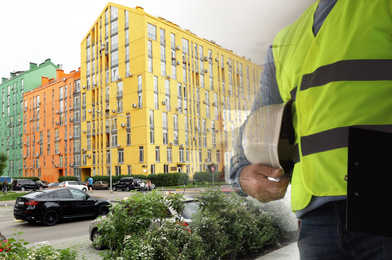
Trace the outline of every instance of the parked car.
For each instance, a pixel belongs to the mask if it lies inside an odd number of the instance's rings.
[[[137,190],[144,190],[145,184],[141,179],[132,177],[125,177],[123,178],[122,178],[117,182],[113,184],[112,189],[115,191],[120,190],[124,191]]]
[[[95,190],[105,190],[109,189],[109,183],[106,181],[95,181],[92,186],[92,189]]]
[[[30,179],[14,179],[12,183],[12,189],[15,190],[19,190],[23,191],[28,190],[36,190],[40,189],[40,185]]]
[[[87,186],[81,184],[77,181],[64,181],[59,184],[60,187],[69,187],[78,189],[84,192],[88,191],[87,190]]]
[[[57,224],[60,220],[65,219],[85,217],[95,217],[105,215],[109,212],[108,206],[112,204],[106,199],[92,197],[89,195],[75,188],[58,188],[56,189],[47,189],[29,193],[17,198],[13,210],[15,219],[24,220],[30,223],[41,222],[47,226],[51,226]]]
[[[57,187],[58,187],[60,183],[58,182],[53,182],[48,184],[48,188]]]
[[[43,188],[48,188],[48,184],[50,184],[46,181],[42,181],[39,180],[35,182],[41,187],[39,188],[45,189]]]
[[[185,201],[185,205],[184,209],[182,213],[178,213],[170,207],[166,208],[167,216],[167,220],[174,221],[176,215],[182,219],[180,224],[187,227],[191,224],[192,220],[192,216],[196,213],[199,207],[199,203],[198,200],[191,198],[187,198]],[[102,231],[98,229],[98,225],[104,220],[110,219],[111,212],[104,216],[98,218],[91,222],[89,226],[89,238],[93,243],[97,238],[101,236],[105,236]],[[95,249],[100,250],[105,248],[105,246],[102,242],[102,244],[98,244],[94,246]],[[156,225],[157,223],[153,221],[152,225]],[[128,211],[129,214],[132,214],[132,211]]]

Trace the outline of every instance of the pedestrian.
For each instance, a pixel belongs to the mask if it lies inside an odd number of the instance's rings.
[[[146,190],[149,191],[153,190],[152,189],[151,181],[148,179],[147,180],[147,186]]]
[[[88,189],[92,194],[93,190],[92,192],[93,179],[90,174],[90,177],[88,179]]]
[[[346,213],[347,185],[345,178],[347,171],[348,127],[365,125],[373,130],[380,130],[382,126],[392,126],[392,103],[389,99],[392,95],[392,33],[391,12],[392,0],[321,0],[314,3],[292,24],[278,33],[268,51],[262,76],[262,83],[252,108],[252,112],[263,106],[282,103],[291,104],[288,122],[292,124],[294,145],[297,150],[291,179],[283,174],[283,170],[260,164],[251,164],[245,157],[240,134],[237,148],[231,160],[230,180],[239,195],[249,195],[263,202],[267,202],[283,198],[291,180],[291,203],[292,209],[301,222],[298,244],[301,259],[392,259],[392,238],[354,232],[346,230]],[[279,181],[272,181],[267,177],[279,178]]]
[[[8,181],[5,179],[3,183],[2,192],[3,190],[4,195],[7,195],[8,185]]]

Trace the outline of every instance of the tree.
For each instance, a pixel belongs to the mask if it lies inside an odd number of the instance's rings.
[[[5,153],[1,152],[0,155],[0,176],[2,176],[4,172],[4,169],[7,167],[8,157]]]

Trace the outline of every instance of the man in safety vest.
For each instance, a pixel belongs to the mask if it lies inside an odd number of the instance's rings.
[[[282,169],[274,168],[261,164],[251,164],[245,155],[241,139],[231,162],[230,180],[239,194],[252,196],[262,202],[267,202],[283,198],[290,181],[292,185],[291,192],[292,209],[301,221],[300,235],[298,243],[301,259],[392,259],[392,238],[346,231],[346,210],[347,184],[345,177],[347,173],[348,127],[355,126],[367,126],[375,130],[392,126],[392,21],[392,0],[323,0],[316,2],[305,11],[298,20],[278,33],[268,52],[262,76],[262,84],[252,108],[252,113],[261,107],[273,104],[291,103],[291,122],[294,130],[293,139],[295,150],[295,160],[291,180],[285,176]]]

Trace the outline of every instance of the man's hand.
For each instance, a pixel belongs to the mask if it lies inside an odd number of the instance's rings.
[[[284,177],[282,169],[277,169],[266,166],[262,164],[252,164],[245,167],[241,172],[239,178],[240,183],[243,190],[249,195],[255,198],[261,202],[267,202],[282,199],[285,195],[289,182],[288,178]],[[268,179],[268,177],[277,179],[281,179],[278,182]]]

